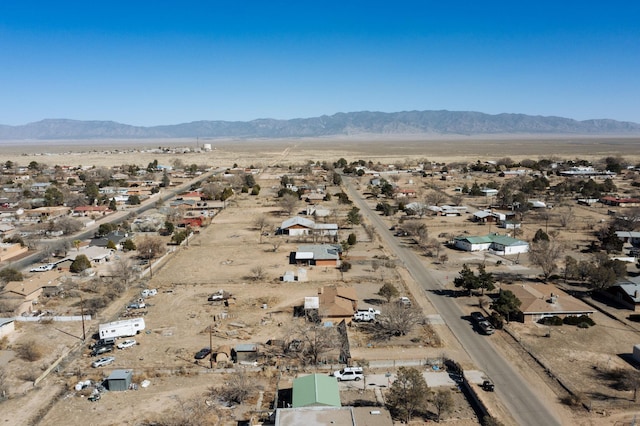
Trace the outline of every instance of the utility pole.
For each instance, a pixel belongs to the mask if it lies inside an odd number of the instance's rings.
[[[82,341],[84,342],[86,337],[85,326],[84,306],[82,295],[80,293],[81,306],[81,310],[82,330]]]
[[[210,343],[209,347],[211,352],[210,353],[209,355],[210,359],[210,369],[213,369],[213,355],[212,340],[212,336],[213,324],[210,325],[209,335],[210,339]]]

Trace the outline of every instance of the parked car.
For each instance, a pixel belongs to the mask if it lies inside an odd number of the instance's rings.
[[[95,368],[103,367],[112,363],[115,361],[115,357],[108,356],[110,357],[103,357],[96,360],[92,363],[92,367]]]
[[[104,345],[102,346],[95,346],[91,352],[91,356],[96,356],[113,351],[114,345]]]
[[[137,302],[132,303],[128,305],[127,304],[127,309],[142,309],[146,307],[146,304],[143,302],[139,301]]]
[[[349,381],[353,380],[358,381],[364,378],[362,367],[346,367],[341,370],[335,371],[332,374],[332,376],[336,377],[338,381]]]
[[[132,339],[127,339],[118,344],[117,347],[119,349],[125,349],[136,345],[137,344],[136,340]]]
[[[470,314],[470,316],[471,318],[474,323],[478,324],[481,322],[486,320],[484,316],[481,312],[475,311]]]
[[[103,346],[114,345],[115,345],[116,339],[114,338],[103,338],[97,340],[93,343],[89,345],[89,348],[92,349]]]
[[[218,292],[214,293],[208,297],[208,301],[220,301],[228,299],[231,295],[223,290],[219,290]]]
[[[411,302],[411,301],[408,297],[404,296],[403,296],[399,298],[398,303],[403,306],[408,307],[410,307],[412,303]]]
[[[101,399],[101,395],[99,392],[95,392],[97,393],[94,393],[88,397],[88,401],[95,402],[99,401]]]
[[[478,327],[483,334],[490,335],[495,333],[495,328],[488,321],[484,320],[485,321],[481,321],[478,323]]]
[[[485,380],[484,382],[483,380],[482,386],[481,384],[482,389],[488,392],[493,392],[495,387],[493,383],[491,381],[487,380]]]
[[[49,271],[54,269],[56,265],[53,263],[48,263],[50,264],[41,265],[30,269],[30,272],[44,272]]]
[[[202,359],[206,358],[210,353],[211,355],[211,348],[203,348],[195,354],[194,358],[197,359]]]
[[[157,295],[157,289],[145,289],[141,291],[141,296],[146,298],[147,297],[153,296]]]

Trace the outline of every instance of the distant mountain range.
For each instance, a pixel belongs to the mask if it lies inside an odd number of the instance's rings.
[[[18,126],[0,125],[0,140],[55,139],[130,139],[165,138],[265,138],[320,137],[366,134],[393,135],[467,135],[512,134],[640,135],[640,124],[606,119],[597,119],[581,121],[559,117],[532,116],[521,114],[501,114],[493,115],[477,112],[443,111],[416,111],[389,113],[371,112],[338,113],[330,116],[284,120],[268,119],[258,119],[246,122],[218,121],[199,121],[181,124],[146,127],[128,125],[110,121],[83,121],[64,119],[49,119]]]

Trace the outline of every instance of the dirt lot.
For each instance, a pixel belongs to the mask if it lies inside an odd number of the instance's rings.
[[[377,240],[371,241],[359,227],[355,229],[359,242],[349,254],[354,268],[343,276],[336,269],[310,268],[308,282],[282,283],[278,277],[291,268],[289,254],[300,241],[272,235],[261,237],[253,225],[256,217],[265,213],[274,226],[287,217],[278,215],[272,187],[278,185],[279,175],[288,168],[271,169],[257,180],[263,189],[257,198],[241,194],[185,247],[180,247],[152,277],[130,289],[90,326],[117,313],[142,287],[157,288],[160,294],[148,300],[146,333],[136,336],[139,346],[116,352],[116,363],[104,369],[91,369],[87,353],[72,360],[59,375],[53,374],[33,392],[28,380],[65,350],[74,346],[80,333],[76,324],[42,324],[21,325],[11,343],[18,344],[35,335],[44,343],[47,355],[34,366],[14,358],[9,363],[21,379],[15,382],[16,395],[27,391],[27,398],[13,398],[3,403],[0,421],[18,424],[132,424],[168,410],[179,411],[193,395],[205,401],[208,387],[225,382],[224,369],[194,364],[193,353],[209,344],[211,326],[213,347],[243,343],[264,343],[270,339],[281,339],[291,332],[293,306],[301,304],[304,296],[315,295],[319,286],[327,284],[353,285],[361,299],[377,304],[375,293],[384,281],[390,281],[401,288],[412,279],[398,264],[374,270],[370,260],[374,257],[387,256]],[[550,338],[541,337],[546,330],[538,326],[514,324],[513,329],[533,352],[549,363],[554,375],[589,393],[627,401],[631,394],[613,389],[601,374],[603,369],[626,366],[622,357],[639,337],[602,314],[596,314],[596,327],[586,330],[565,326],[553,331]],[[441,161],[460,161],[451,155],[451,141],[431,141],[425,154],[423,144],[405,139],[395,155],[388,155],[388,141],[346,144],[340,141],[284,141],[265,143],[220,142],[211,154],[178,156],[185,162],[209,163],[216,166],[242,165],[299,164],[310,159],[332,161],[340,157],[396,161],[426,156]],[[469,359],[443,324],[433,326],[392,342],[371,344],[356,328],[350,331],[354,359],[422,359],[446,354],[465,363]],[[614,154],[637,155],[637,140],[592,140],[558,145],[558,140],[537,141],[515,144],[510,141],[466,141],[458,147],[479,159],[497,159],[508,155],[513,158],[538,158],[554,146],[561,146],[556,154],[593,158]],[[518,264],[490,255],[464,253],[442,248],[450,259],[444,264],[425,257],[434,277],[450,285],[463,263],[487,263],[489,272],[511,279],[533,279],[539,273],[521,256]],[[572,247],[584,247],[594,238],[589,231],[607,217],[605,208],[576,208],[576,219],[566,228],[559,227],[555,208],[546,222],[532,213],[524,223],[521,239],[530,239],[538,228],[546,226]],[[135,391],[109,393],[95,405],[71,391],[75,382],[89,378],[98,379],[115,368],[133,368],[138,381],[148,377],[152,386]],[[490,225],[478,226],[463,218],[423,218],[431,235],[489,232]],[[68,154],[39,157],[38,161],[66,164],[76,163],[106,165],[121,163],[123,157],[95,152],[79,156]],[[608,416],[596,419],[573,413],[565,414],[575,424],[612,424],[629,414],[607,408]],[[207,302],[207,296],[221,288],[235,296],[229,306]],[[212,414],[226,419],[247,418],[245,411],[229,410]],[[34,420],[46,404],[37,404],[59,394],[61,398],[38,420]],[[274,389],[272,373],[260,373],[261,389]],[[266,394],[252,406],[258,411],[267,408],[273,396]],[[437,314],[421,294],[413,295],[427,314]],[[143,165],[159,156],[155,153],[143,153],[135,157]],[[557,404],[557,395],[538,384],[550,403]],[[460,182],[435,183],[450,194]],[[465,310],[474,310],[474,300],[462,298],[458,301]],[[252,269],[261,266],[265,277],[254,281]],[[327,206],[347,212],[335,199]],[[481,207],[483,200],[469,199],[464,203]],[[398,225],[400,216],[388,218],[388,226]],[[34,406],[30,412],[21,409],[26,399]],[[11,351],[0,351],[0,356],[6,363]],[[575,249],[570,253],[578,258],[586,256]],[[16,153],[15,161],[22,163],[27,159]],[[416,189],[427,183],[414,181]],[[411,186],[408,178],[400,184]],[[480,183],[486,176],[475,176]],[[443,244],[448,237],[437,237]],[[274,241],[280,244],[274,252]]]

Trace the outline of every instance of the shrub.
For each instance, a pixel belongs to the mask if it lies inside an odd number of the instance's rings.
[[[16,347],[16,353],[19,358],[23,360],[31,362],[36,361],[42,357],[42,353],[40,348],[34,340],[30,340]]]
[[[575,325],[579,326],[580,328],[587,328],[590,326],[594,326],[596,324],[595,323],[591,318],[586,315],[583,315],[579,316],[568,316],[564,318],[563,322],[566,324],[571,325]],[[580,324],[586,324],[587,327],[581,327],[580,326]]]
[[[87,257],[86,255],[82,254],[77,256],[75,260],[72,263],[70,267],[70,271],[73,273],[77,273],[82,272],[82,271],[91,267],[91,263]]]
[[[357,241],[357,238],[355,233],[350,233],[347,241],[349,245],[355,245]]]
[[[494,327],[494,328],[499,330],[503,329],[504,325],[504,320],[502,316],[498,313],[496,312],[492,312],[490,316],[489,315],[488,320]]]
[[[551,326],[560,326],[563,324],[563,320],[560,317],[556,316],[552,316],[550,317],[545,317],[539,320],[538,323],[541,324]]]

